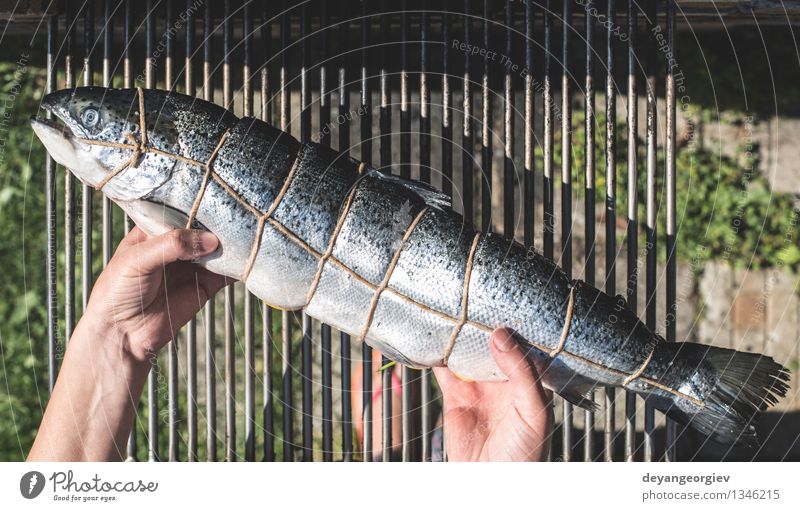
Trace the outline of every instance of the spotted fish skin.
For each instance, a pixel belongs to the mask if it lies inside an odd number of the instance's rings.
[[[68,127],[59,137],[52,125],[33,120],[34,128],[54,158],[92,186],[105,182],[102,191],[124,209],[145,231],[155,235],[185,225],[192,215],[193,225],[215,233],[222,248],[198,262],[212,271],[241,280],[257,297],[278,308],[299,310],[363,340],[396,361],[416,367],[447,366],[465,379],[493,381],[505,379],[490,353],[489,336],[496,327],[515,329],[529,356],[544,363],[543,384],[579,406],[594,407],[586,397],[595,385],[621,386],[638,393],[671,416],[723,442],[749,444],[757,442],[753,422],[761,411],[786,393],[787,370],[768,357],[689,343],[668,343],[641,322],[620,297],[612,297],[582,281],[569,279],[555,264],[534,251],[490,233],[482,234],[449,207],[449,198],[424,184],[386,175],[347,156],[314,143],[300,143],[288,134],[254,118],[239,118],[216,105],[166,91],[86,87],[52,93],[42,104]],[[134,152],[120,145],[142,140],[140,111],[144,101],[146,153],[124,170],[107,177]]]

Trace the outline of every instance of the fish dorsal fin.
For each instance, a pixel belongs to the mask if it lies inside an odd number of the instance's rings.
[[[398,176],[386,174],[374,169],[369,169],[368,175],[391,181],[405,188],[419,196],[428,206],[434,207],[440,209],[447,209],[451,207],[452,203],[451,197],[431,185],[419,181],[409,180]]]

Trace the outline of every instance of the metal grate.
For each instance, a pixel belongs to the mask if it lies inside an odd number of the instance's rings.
[[[675,59],[675,2],[558,1],[374,1],[330,3],[325,1],[283,2],[125,1],[62,1],[48,19],[47,91],[83,84],[169,88],[221,104],[241,115],[255,115],[305,141],[313,139],[405,176],[435,184],[454,197],[454,207],[485,230],[494,230],[533,247],[559,262],[566,273],[617,294],[617,140],[624,132],[627,145],[627,231],[625,244],[628,305],[637,308],[638,260],[645,260],[646,323],[675,341],[676,286],[675,235],[675,82],[651,28],[660,25]],[[393,371],[377,372],[370,346],[353,346],[350,337],[295,313],[273,310],[236,285],[211,300],[153,368],[128,450],[130,460],[276,460],[354,460],[430,460],[444,455],[432,439],[440,405],[431,371],[401,368],[400,414],[395,414]],[[49,372],[51,390],[58,370],[59,338],[70,338],[77,316],[76,299],[85,304],[95,276],[128,226],[118,208],[66,173],[63,185],[49,156],[46,163]],[[626,393],[623,425],[614,420],[619,400],[613,388],[597,390],[603,420],[562,402],[554,457],[562,460],[675,459],[675,426],[667,422],[665,443],[656,444],[656,413],[632,393]],[[665,173],[667,279],[658,280],[656,255],[657,173]],[[604,241],[597,247],[595,170],[605,173]],[[574,214],[583,201],[585,251],[573,260]],[[636,185],[646,179],[645,241],[640,248]],[[581,130],[585,140],[583,167],[577,170],[572,136]],[[605,79],[603,122],[597,117],[595,79]],[[659,147],[657,94],[664,93],[666,125]],[[617,125],[617,94],[627,94],[625,129]],[[637,123],[641,81],[646,102],[644,134]],[[373,445],[376,411],[380,411],[381,445]],[[63,233],[55,216],[57,200],[64,200]],[[605,133],[605,155],[595,154],[595,138]],[[573,118],[573,106],[582,103],[584,126]],[[602,277],[596,269],[598,249],[605,253]],[[658,306],[666,308],[667,325],[657,324]],[[666,288],[666,303],[657,303],[661,281]],[[63,269],[57,265],[56,249],[66,252]],[[557,164],[560,169],[560,200],[556,199]],[[658,151],[663,151],[666,168],[659,168]],[[560,161],[554,153],[560,129]],[[637,141],[643,135],[644,166]],[[379,410],[372,393],[380,385]],[[94,73],[97,60],[102,60],[102,75]],[[637,422],[644,425],[643,436],[637,437]],[[63,296],[57,293],[59,278],[63,279]]]

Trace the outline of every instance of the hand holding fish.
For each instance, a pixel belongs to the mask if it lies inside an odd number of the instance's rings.
[[[509,378],[506,382],[470,382],[462,380],[446,368],[435,368],[434,372],[443,394],[446,450],[450,461],[543,461],[547,459],[553,425],[552,393],[544,389],[540,382],[539,371],[525,356],[515,341],[512,333],[505,329],[497,329],[491,336],[492,353],[498,365]]]
[[[70,339],[56,383],[28,460],[33,461],[98,461],[123,459],[138,403],[151,365],[150,360],[202,306],[208,299],[227,283],[224,278],[190,262],[196,258],[213,252],[219,244],[212,234],[179,229],[152,238],[136,227],[126,236],[94,286],[86,311]]]
[[[232,280],[211,272],[191,261],[215,251],[219,243],[214,235],[205,231],[177,229],[158,236],[149,236],[136,226],[122,241],[119,248],[98,280],[89,302],[86,317],[110,323],[102,329],[118,332],[125,340],[124,348],[138,361],[146,361],[174,338],[178,330],[196,314],[209,298]]]

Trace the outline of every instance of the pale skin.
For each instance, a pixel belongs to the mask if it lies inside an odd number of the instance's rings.
[[[444,403],[444,417],[446,450],[449,461],[543,461],[547,459],[553,426],[552,393],[542,387],[539,375],[546,368],[538,368],[525,357],[512,332],[506,329],[496,329],[490,339],[492,353],[498,366],[508,377],[508,381],[496,382],[471,382],[463,380],[446,368],[434,368],[434,372],[442,392]]]
[[[212,234],[200,231],[176,230],[152,238],[138,228],[134,228],[120,244],[113,257],[94,285],[86,311],[69,341],[57,380],[28,459],[32,461],[109,461],[123,460],[135,413],[153,358],[202,307],[209,298],[231,281],[190,262],[215,251],[219,243]],[[550,395],[539,385],[537,369],[525,358],[510,332],[499,329],[492,334],[492,351],[500,368],[509,376],[509,381],[496,383],[465,382],[445,368],[434,369],[444,397],[444,419],[448,458],[453,461],[484,460],[533,461],[546,459],[553,419]]]

